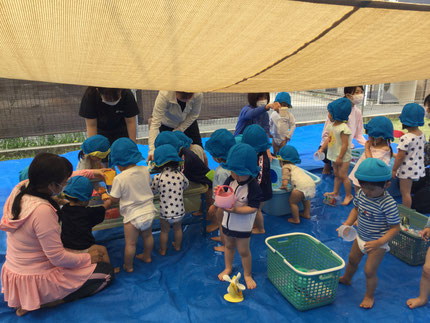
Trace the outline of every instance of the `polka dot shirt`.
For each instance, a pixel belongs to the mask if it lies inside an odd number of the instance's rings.
[[[397,177],[403,179],[408,179],[417,180],[420,178],[425,176],[424,155],[425,135],[418,136],[411,133],[407,133],[401,137],[398,146],[398,150],[405,151],[405,157],[402,163],[397,172]]]

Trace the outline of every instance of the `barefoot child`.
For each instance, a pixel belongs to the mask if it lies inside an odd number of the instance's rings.
[[[211,155],[216,162],[220,164],[226,162],[227,157],[228,153],[232,146],[234,146],[236,142],[233,134],[226,129],[217,129],[211,136],[209,140],[205,143],[205,148]],[[221,216],[216,217],[218,207],[213,204],[209,208],[208,213],[215,216],[216,220],[216,224],[218,225],[220,236],[212,239],[216,241],[221,241],[222,245],[214,247],[214,250],[224,252],[225,249],[224,244],[224,236],[222,232],[222,213],[217,213]],[[224,184],[225,180],[231,175],[230,171],[225,169],[220,165],[215,169],[215,173],[213,181],[213,188]],[[215,198],[214,193],[212,198]]]
[[[161,173],[154,176],[151,188],[154,194],[160,193],[160,223],[161,227],[160,238],[160,246],[159,253],[164,256],[167,250],[168,236],[170,229],[170,225],[172,225],[175,239],[172,243],[176,251],[180,251],[182,242],[182,221],[185,214],[183,199],[183,191],[187,188],[189,183],[187,178],[180,172],[179,165],[183,160],[179,157],[176,149],[171,144],[165,144],[155,148],[153,161],[154,171],[158,171]]]
[[[413,181],[418,181],[420,178],[425,176],[424,155],[425,135],[418,127],[424,125],[424,117],[425,111],[423,107],[415,103],[409,103],[404,106],[399,118],[403,126],[403,129],[407,129],[408,133],[404,134],[400,139],[398,146],[398,152],[393,166],[392,173],[393,178],[398,177],[400,190],[402,197],[402,204],[407,207],[410,208],[412,204],[411,191]]]
[[[226,209],[218,208],[217,213],[223,213],[222,228],[225,238],[225,268],[217,277],[223,282],[223,275],[231,275],[235,251],[236,247],[241,257],[244,273],[244,278],[248,289],[253,289],[257,286],[252,276],[252,259],[249,246],[252,229],[257,210],[263,197],[261,190],[255,177],[258,176],[259,168],[257,165],[257,155],[254,149],[249,145],[240,143],[233,146],[228,153],[227,162],[222,166],[231,171],[231,176],[228,177],[224,184],[230,186],[233,190],[237,199],[232,209]]]
[[[93,250],[98,250],[102,255],[102,262],[111,263],[105,246],[95,244],[95,239],[92,233],[92,227],[104,221],[105,211],[111,204],[111,200],[106,200],[103,206],[93,207],[88,207],[89,202],[92,198],[93,186],[91,182],[88,178],[81,176],[75,176],[68,180],[64,193],[69,203],[63,206],[61,214],[61,239],[66,250],[77,253],[84,253]],[[119,267],[115,272],[116,274],[119,270]]]
[[[356,172],[355,176],[359,181],[361,188],[357,193],[354,199],[354,207],[351,211],[348,218],[343,224],[351,226],[357,219],[358,225],[358,235],[352,246],[344,275],[340,278],[340,282],[349,286],[353,277],[364,254],[368,254],[364,270],[367,278],[367,289],[364,297],[359,307],[370,309],[374,305],[374,294],[377,284],[377,270],[385,254],[389,249],[388,242],[395,237],[400,230],[400,221],[398,209],[396,203],[386,190],[388,188],[391,177],[391,170],[385,163],[378,159],[372,158],[367,158],[361,163]]]
[[[349,178],[353,183],[355,187],[355,193],[357,193],[360,188],[359,183],[354,174],[363,160],[370,157],[380,159],[389,166],[393,153],[390,144],[390,142],[394,140],[393,133],[393,126],[391,120],[383,116],[379,116],[370,120],[368,124],[364,125],[365,130],[369,137],[365,144],[365,150],[349,175]]]
[[[291,95],[287,92],[281,92],[276,95],[275,102],[280,103],[280,107],[273,108],[274,111],[270,115],[269,121],[270,129],[272,136],[272,142],[274,155],[276,156],[281,148],[287,144],[290,141],[296,127],[294,118],[293,114],[288,110],[292,108],[291,101]]]
[[[111,167],[117,166],[121,173],[116,176],[113,181],[112,188],[109,194],[113,203],[119,202],[120,206],[120,212],[123,217],[124,227],[125,246],[124,261],[124,270],[127,272],[133,272],[133,262],[136,251],[136,246],[139,236],[143,238],[144,252],[135,257],[147,263],[152,261],[151,256],[151,252],[153,248],[152,223],[156,210],[153,203],[153,194],[151,188],[151,179],[147,167],[135,165],[140,161],[144,159],[139,151],[135,142],[128,138],[124,137],[118,139],[112,144],[109,165]]]
[[[423,267],[423,271],[421,280],[420,285],[420,292],[418,297],[407,300],[407,305],[412,309],[418,307],[428,304],[428,298],[430,294],[430,248],[428,248],[426,256],[426,260]],[[430,217],[425,227],[425,229],[421,231],[421,237],[427,242],[430,237]]]
[[[325,193],[324,196],[330,195],[336,198],[339,196],[340,187],[343,182],[345,190],[345,198],[341,205],[347,205],[352,201],[353,197],[351,193],[351,183],[348,177],[348,173],[351,156],[351,131],[346,123],[351,111],[351,101],[346,98],[341,98],[331,102],[328,106],[328,117],[332,123],[327,126],[328,133],[330,134],[318,151],[320,154],[327,148],[327,159],[333,161],[334,177],[335,175],[333,191]]]
[[[101,135],[95,135],[88,138],[83,142],[81,146],[81,150],[78,155],[79,161],[77,166],[77,170],[90,169],[98,169],[106,167],[102,161],[109,155],[110,151],[110,145],[109,140],[105,137]]]
[[[281,148],[279,152],[278,158],[280,161],[282,168],[282,184],[280,188],[287,190],[287,186],[290,182],[292,188],[289,200],[292,217],[288,219],[288,222],[296,224],[300,223],[299,210],[298,203],[303,201],[304,207],[304,212],[300,216],[306,219],[310,218],[311,199],[315,196],[315,184],[311,177],[300,168],[294,165],[296,164],[300,164],[301,160],[295,147],[289,145]]]
[[[255,149],[258,155],[257,165],[261,169],[256,178],[263,194],[263,199],[260,204],[257,213],[255,220],[254,227],[252,231],[255,234],[265,234],[264,224],[264,220],[262,212],[262,208],[264,203],[272,198],[272,187],[270,167],[271,161],[267,152],[270,148],[270,143],[266,133],[262,127],[256,124],[253,124],[246,127],[243,133],[242,142],[251,146]]]

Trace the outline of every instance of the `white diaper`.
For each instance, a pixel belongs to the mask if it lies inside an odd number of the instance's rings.
[[[180,216],[182,217],[167,218],[161,217],[159,218],[162,219],[166,221],[170,224],[171,224],[171,225],[179,222],[183,220],[184,216]]]
[[[153,220],[151,219],[148,220],[148,218],[144,216],[143,217],[139,217],[131,220],[130,222],[136,229],[140,231],[144,231],[151,227],[152,225]]]
[[[366,250],[365,252],[364,244],[367,242],[363,240],[357,235],[356,239],[358,244],[359,249],[360,249],[363,254],[367,254]],[[389,247],[388,243],[383,244],[380,248],[385,249],[386,252],[388,252],[390,251],[390,247]]]

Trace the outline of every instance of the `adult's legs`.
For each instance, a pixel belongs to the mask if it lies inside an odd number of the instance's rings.
[[[187,136],[193,140],[193,144],[195,144],[199,145],[203,147],[202,144],[201,137],[197,120],[195,120],[184,132]]]

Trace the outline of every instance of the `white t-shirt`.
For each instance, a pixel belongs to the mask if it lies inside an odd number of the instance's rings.
[[[284,112],[286,115],[282,117],[280,115],[278,112],[274,111],[270,114],[269,121],[270,131],[276,144],[280,145],[283,140],[287,139],[291,139],[292,136],[296,127],[295,123],[295,119],[292,113],[288,110]]]
[[[153,202],[153,194],[151,188],[151,179],[147,167],[143,166],[135,166],[122,172],[114,178],[112,188],[110,194],[112,197],[120,199],[120,213],[124,218],[123,222],[126,223],[134,219],[141,217],[145,217],[149,220],[153,219],[156,212]]]

